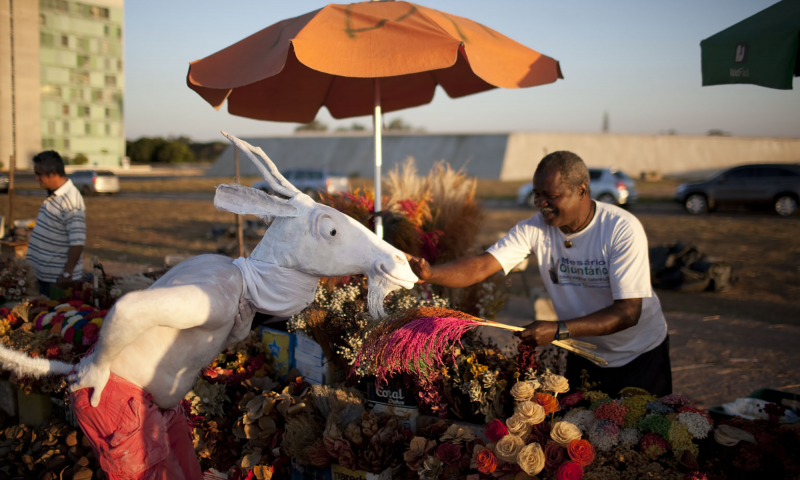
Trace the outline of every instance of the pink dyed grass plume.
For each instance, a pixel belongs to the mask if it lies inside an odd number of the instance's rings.
[[[406,311],[398,316],[382,322],[368,331],[357,355],[353,370],[361,366],[365,366],[374,371],[378,382],[383,382],[394,373],[423,374],[431,369],[444,364],[444,357],[448,348],[461,344],[460,339],[468,331],[485,324],[485,321],[458,311],[438,308],[424,307]],[[451,359],[455,364],[455,352]]]

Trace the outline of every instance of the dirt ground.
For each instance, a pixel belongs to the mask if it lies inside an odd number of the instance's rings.
[[[728,292],[693,294],[658,291],[670,328],[675,391],[686,394],[708,407],[746,395],[757,388],[772,387],[800,393],[800,279],[800,218],[783,219],[773,215],[738,211],[719,212],[705,217],[691,217],[669,204],[642,204],[632,210],[643,223],[651,246],[678,240],[694,244],[707,253],[732,264],[740,282]],[[208,238],[212,227],[233,225],[234,215],[216,211],[210,201],[162,198],[87,197],[87,243],[84,262],[87,269],[92,256],[97,256],[109,273],[117,275],[161,268],[167,255],[213,253],[219,245],[232,240]],[[510,206],[507,202],[488,206],[479,242],[487,247],[517,222],[533,214],[530,210]],[[519,274],[512,279],[512,298],[502,316],[510,323],[524,324],[532,313]],[[43,198],[18,196],[15,201],[15,218],[35,218]],[[525,274],[527,287],[542,286],[536,267],[532,264]],[[255,239],[247,244],[255,246]]]

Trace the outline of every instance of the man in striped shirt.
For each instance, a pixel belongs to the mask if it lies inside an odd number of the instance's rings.
[[[42,294],[49,296],[53,286],[63,289],[68,288],[74,280],[79,280],[82,273],[82,253],[86,238],[85,215],[85,206],[82,196],[71,180],[66,177],[63,160],[56,151],[43,151],[33,158],[35,176],[41,187],[47,190],[48,196],[41,207],[28,245],[27,260],[35,270]]]

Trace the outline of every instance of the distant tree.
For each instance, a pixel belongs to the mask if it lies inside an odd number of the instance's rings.
[[[191,162],[195,161],[195,156],[193,151],[189,148],[188,144],[176,140],[172,140],[159,147],[154,154],[153,161],[161,163],[178,163]]]
[[[214,142],[202,143],[192,142],[189,145],[195,156],[197,162],[212,162],[216,160],[227,147],[229,144],[228,142],[214,141]]]
[[[602,126],[602,133],[608,133],[610,129],[609,120],[609,116],[608,112],[604,112]]]
[[[315,119],[311,122],[307,124],[299,126],[295,128],[295,132],[314,131],[327,131],[328,127],[327,125]]]
[[[89,163],[89,159],[86,155],[82,153],[78,153],[71,160],[69,163],[73,165],[85,165]]]
[[[350,128],[351,131],[364,131],[365,129],[366,128],[362,125],[358,123],[353,123]]]
[[[403,122],[402,118],[395,118],[387,125],[386,129],[394,131],[412,131],[412,126]]]
[[[731,136],[731,133],[720,129],[712,129],[707,132],[708,137],[709,136],[722,136],[726,137]]]
[[[145,163],[156,161],[154,157],[156,151],[169,142],[161,137],[149,138],[151,137],[142,137],[133,142],[126,142],[126,154],[132,162]]]

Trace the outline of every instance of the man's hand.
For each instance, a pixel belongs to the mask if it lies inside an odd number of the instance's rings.
[[[535,321],[526,327],[526,330],[521,332],[515,333],[523,342],[532,346],[540,346],[549,344],[554,341],[558,330],[557,322],[543,321]]]
[[[253,305],[245,298],[239,298],[238,311],[234,319],[234,325],[225,344],[230,346],[247,338],[251,330],[252,323],[256,311]]]
[[[71,277],[64,277],[63,275],[59,275],[56,285],[59,289],[65,290],[73,285],[73,281]]]
[[[95,353],[83,358],[76,366],[76,371],[67,377],[69,385],[70,391],[74,392],[83,388],[93,388],[90,402],[93,407],[97,407],[100,403],[101,395],[107,383],[110,376],[110,366],[99,366],[94,363]]]
[[[431,278],[431,267],[429,263],[423,258],[415,257],[404,252],[413,272],[419,279],[416,283],[424,283]]]

